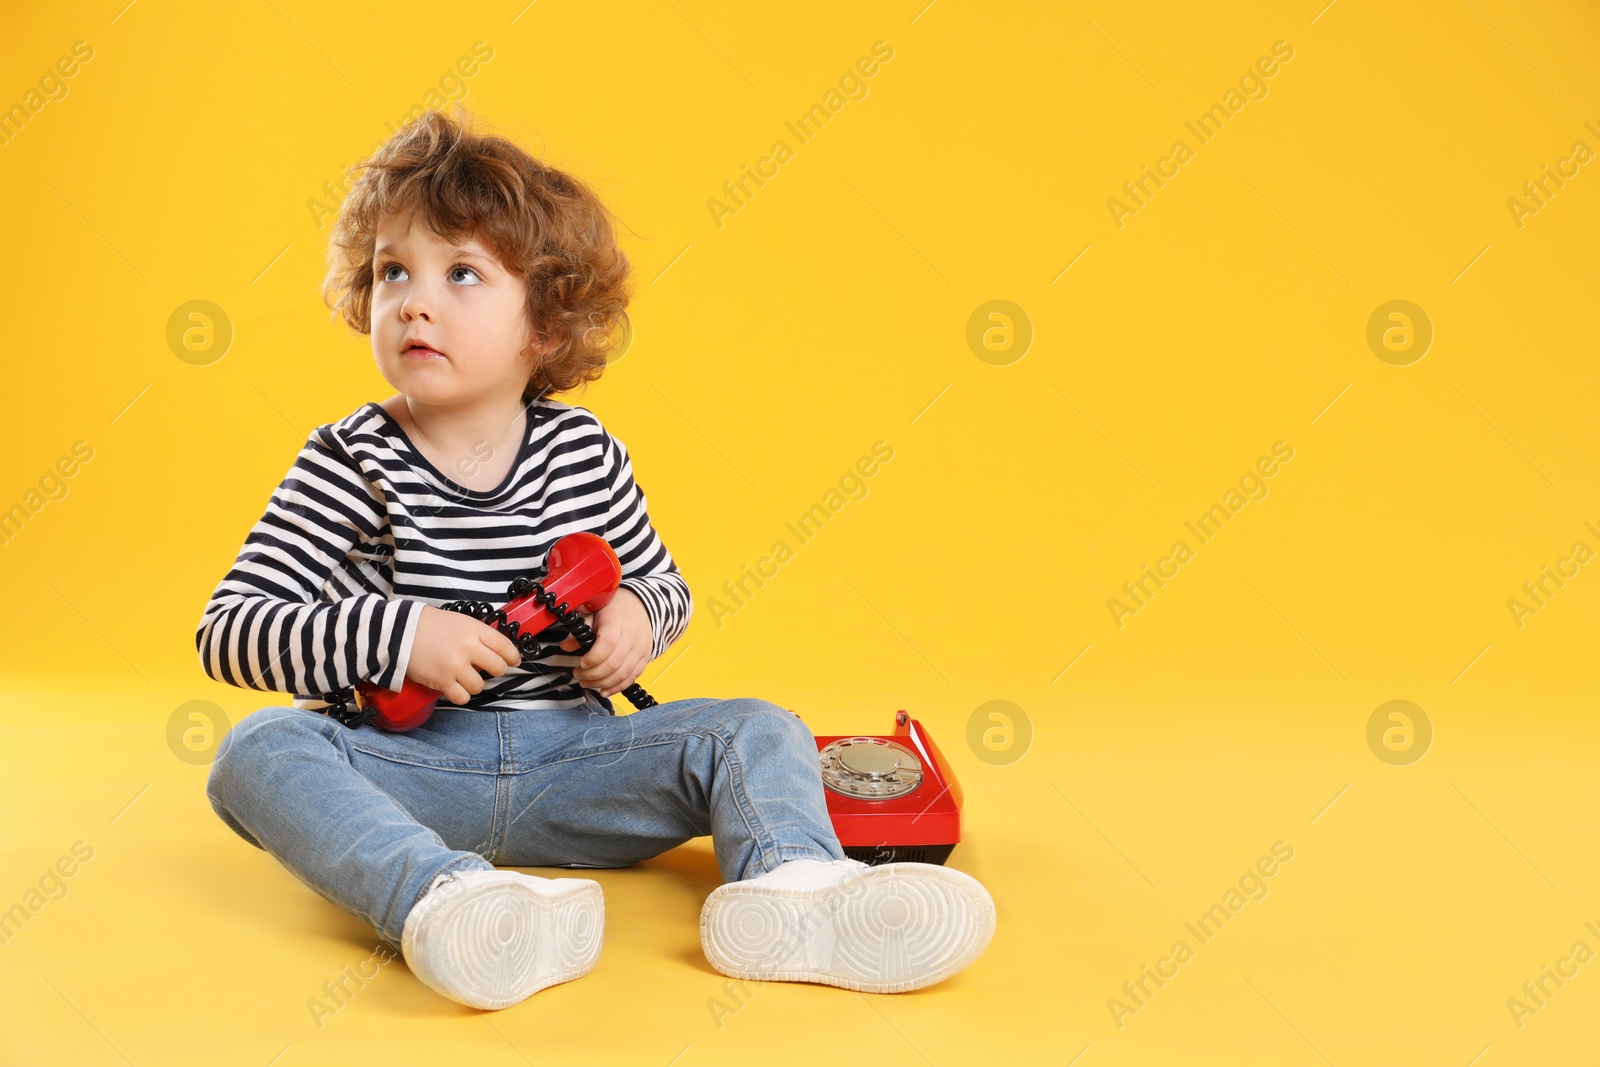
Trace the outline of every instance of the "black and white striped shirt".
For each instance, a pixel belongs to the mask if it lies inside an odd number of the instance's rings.
[[[651,522],[626,449],[588,409],[542,398],[527,405],[527,432],[511,471],[499,488],[477,491],[458,486],[419,453],[394,418],[375,401],[313,431],[206,606],[195,637],[204,671],[216,681],[264,691],[293,693],[296,707],[321,708],[322,694],[367,680],[396,691],[403,685],[422,605],[468,600],[505,604],[508,586],[517,575],[543,575],[546,551],[561,536],[583,530],[605,537],[620,559],[623,586],[640,596],[653,632],[652,660],[685,632],[693,609],[688,586]],[[483,710],[533,710],[581,707],[586,700],[571,676],[580,654],[559,650],[560,631],[539,637],[539,654],[493,678],[462,707]]]

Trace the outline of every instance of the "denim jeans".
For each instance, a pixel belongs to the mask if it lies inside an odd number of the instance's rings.
[[[585,708],[514,711],[462,710],[443,700],[421,728],[393,734],[372,726],[350,729],[316,711],[285,706],[265,707],[244,717],[222,741],[208,777],[207,796],[223,822],[328,900],[363,919],[398,951],[406,915],[435,877],[450,870],[489,870],[495,866],[597,868],[628,866],[709,833],[724,882],[757,877],[790,858],[844,859],[826,807],[814,737],[799,717],[768,701],[750,698],[676,700],[619,717],[591,692]]]

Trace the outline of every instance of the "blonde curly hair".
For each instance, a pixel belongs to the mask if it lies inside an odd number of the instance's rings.
[[[527,280],[527,317],[534,327],[534,368],[521,396],[524,402],[598,379],[605,369],[631,296],[629,260],[617,244],[612,214],[585,183],[539,160],[505,138],[480,132],[458,103],[460,120],[433,109],[403,126],[369,158],[350,169],[360,174],[340,207],[329,239],[329,268],[322,287],[324,302],[356,332],[370,335],[374,252],[378,219],[387,214],[415,211],[447,242],[479,237],[511,272]]]

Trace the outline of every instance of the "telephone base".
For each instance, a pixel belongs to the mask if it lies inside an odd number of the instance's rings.
[[[918,862],[941,865],[945,864],[954,848],[953,844],[918,846],[842,846],[847,858],[861,861],[873,866],[891,862]]]
[[[872,865],[890,862],[919,862],[944,865],[961,838],[962,791],[948,762],[920,724],[903,709],[895,713],[893,733],[882,735],[815,736],[825,801],[833,828],[846,857]]]

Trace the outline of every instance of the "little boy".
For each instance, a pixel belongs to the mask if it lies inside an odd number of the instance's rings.
[[[796,715],[758,698],[683,698],[618,717],[611,701],[685,631],[693,608],[686,582],[652,525],[626,449],[589,410],[545,398],[600,376],[612,330],[628,302],[628,266],[607,211],[587,186],[503,140],[431,111],[400,130],[362,168],[333,230],[324,298],[356,332],[370,333],[378,370],[398,394],[314,430],[205,609],[195,639],[204,670],[216,681],[295,696],[292,706],[265,707],[244,718],[219,747],[207,793],[221,820],[327,899],[370,923],[427,986],[459,1003],[495,1010],[593,970],[602,947],[604,906],[596,880],[533,876],[496,867],[624,867],[709,833],[723,879],[701,910],[701,947],[714,970],[737,979],[805,981],[871,992],[911,991],[944,979],[978,958],[994,934],[994,903],[976,879],[946,866],[916,863],[868,864],[845,858],[827,813],[814,738]],[[532,657],[492,626],[441,605],[466,600],[503,604],[513,577],[542,574],[549,546],[575,530],[598,533],[617,551],[624,577],[611,602],[586,618],[598,639],[580,658],[574,638],[542,637]],[[408,678],[443,694],[430,719],[407,733],[348,726],[327,712],[358,681],[398,691]]]

